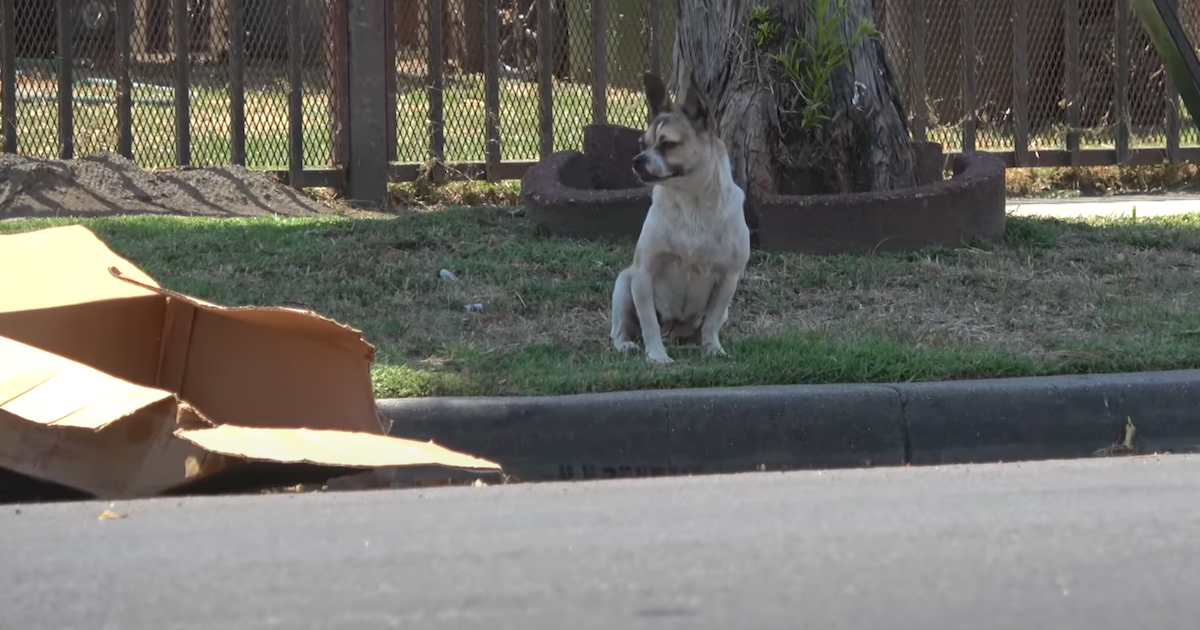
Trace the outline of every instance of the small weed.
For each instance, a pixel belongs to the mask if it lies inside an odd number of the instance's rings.
[[[1013,247],[1038,248],[1050,248],[1058,244],[1059,226],[1054,220],[1036,221],[1015,221],[1010,218],[1006,225],[1006,239]]]

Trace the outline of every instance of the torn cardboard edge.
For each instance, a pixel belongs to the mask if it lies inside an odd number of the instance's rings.
[[[369,382],[374,349],[357,330],[308,311],[293,308],[223,307],[165,289],[80,225],[0,237],[0,467],[106,498],[149,496],[183,488],[250,462],[329,468],[331,477],[350,469],[431,466],[499,472],[498,464],[425,442],[385,435]]]
[[[130,383],[83,365],[0,336],[0,464],[22,474],[82,490],[100,498],[123,498],[157,494],[249,461],[359,469],[432,465],[476,471],[500,470],[496,463],[449,450],[434,443],[354,431],[323,430],[217,425],[170,392]],[[12,369],[21,365],[30,367],[26,372]]]
[[[127,283],[170,298],[174,298],[202,308],[232,313],[243,312],[273,312],[298,314],[332,330],[351,334],[354,342],[360,344],[370,351],[370,360],[374,359],[375,347],[363,337],[361,330],[341,323],[310,310],[291,307],[246,306],[234,307],[219,305],[164,288],[156,284],[148,284],[122,272],[118,267],[113,266],[108,269],[109,274],[115,278]]]

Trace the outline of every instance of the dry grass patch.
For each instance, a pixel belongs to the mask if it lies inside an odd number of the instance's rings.
[[[1093,197],[1123,194],[1176,192],[1195,192],[1200,189],[1200,169],[1197,165],[1184,163],[1175,165],[1082,167],[1066,168],[1032,168],[1010,169],[1006,171],[1007,195],[1016,198],[1052,198]]]
[[[559,393],[648,388],[782,383],[877,382],[1200,367],[1200,219],[1191,216],[1133,220],[1078,222],[1033,218],[1011,218],[1007,243],[893,255],[816,257],[755,253],[724,336],[731,358],[704,360],[694,348],[671,348],[677,365],[652,369],[638,356],[617,356],[607,343],[611,283],[631,254],[632,243],[590,243],[538,236],[518,210],[459,208],[412,213],[391,219],[308,218],[227,220],[150,217],[92,220],[86,224],[168,287],[224,304],[289,304],[306,306],[362,329],[379,350],[374,380],[380,396]],[[0,221],[0,231],[29,230],[66,221]],[[452,271],[457,280],[442,279],[441,269]]]
[[[1009,198],[1061,198],[1100,197],[1131,194],[1200,193],[1200,167],[1190,164],[1123,167],[1038,168],[1010,169],[1006,171],[1007,194]],[[426,209],[452,205],[482,206],[517,206],[520,202],[520,181],[494,182],[460,181],[439,185],[423,180],[392,185],[390,202],[398,208]]]

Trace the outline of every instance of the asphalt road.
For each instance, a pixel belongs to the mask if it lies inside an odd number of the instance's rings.
[[[10,630],[220,628],[352,629],[385,628],[677,628],[727,630],[879,628],[933,630],[1195,628],[1200,618],[1200,457],[1175,456],[943,468],[887,469],[497,487],[137,501],[114,505],[119,520],[98,520],[107,503],[0,507],[0,628]]]

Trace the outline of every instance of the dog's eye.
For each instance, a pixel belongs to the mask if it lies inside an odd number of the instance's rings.
[[[663,140],[659,142],[659,147],[663,150],[669,150],[677,146],[679,142],[667,140]]]

